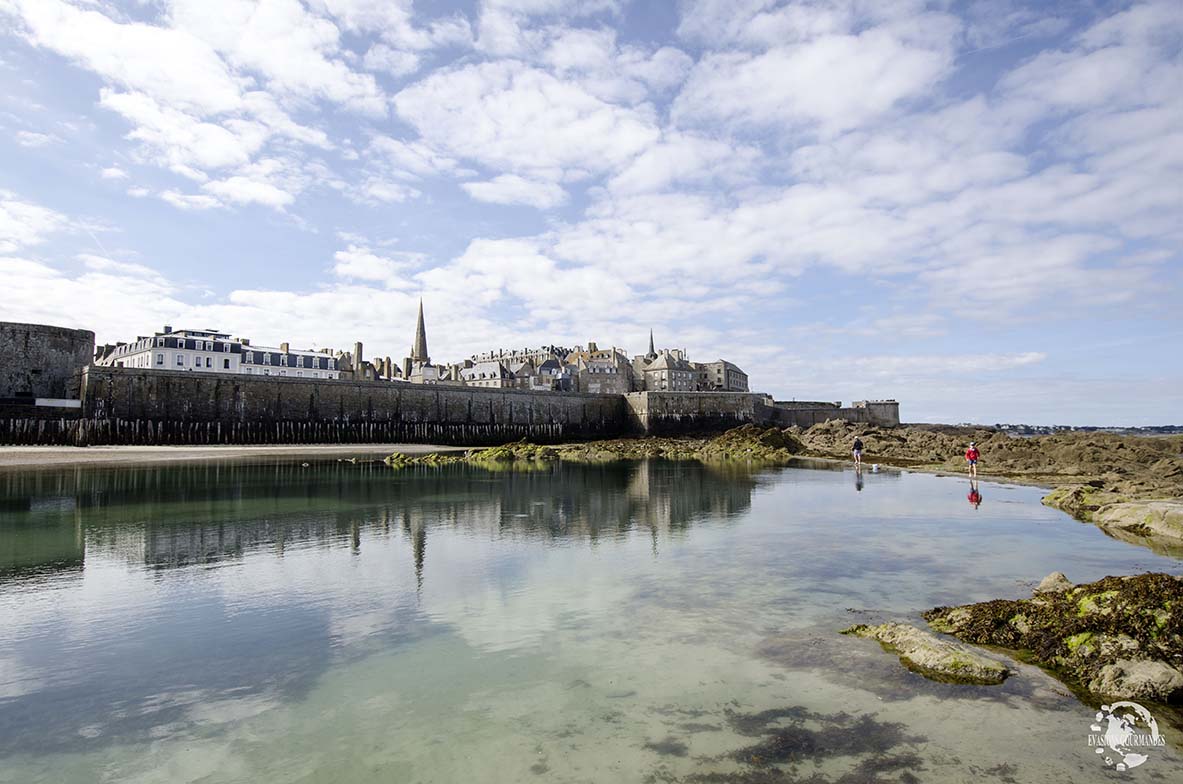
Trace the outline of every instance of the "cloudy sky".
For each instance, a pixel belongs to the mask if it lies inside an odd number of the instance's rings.
[[[340,348],[362,339],[368,354],[406,355],[419,296],[425,300],[432,358],[446,362],[492,347],[597,342],[642,351],[652,327],[660,344],[741,363],[756,389],[796,399],[899,398],[905,420],[1145,424],[1183,421],[1183,318],[1183,13],[1177,0],[1141,3],[711,0],[439,0],[0,0],[0,318],[91,328],[101,342],[130,339],[163,326],[215,327],[262,342]]]

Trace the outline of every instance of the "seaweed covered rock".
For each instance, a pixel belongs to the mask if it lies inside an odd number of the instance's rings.
[[[384,461],[390,468],[400,469],[412,466],[440,466],[463,462],[465,458],[464,454],[436,452],[416,455],[410,455],[400,452],[396,452],[386,457]]]
[[[897,654],[906,667],[928,678],[942,682],[987,685],[1000,684],[1011,673],[1004,664],[963,645],[939,638],[929,632],[902,623],[887,623],[876,626],[858,625],[846,629],[842,633],[877,640],[886,649]]]
[[[1059,591],[1040,592],[1028,600],[996,600],[952,608],[938,607],[923,614],[933,628],[973,644],[990,645],[1020,651],[1038,663],[1060,674],[1065,681],[1104,697],[1172,702],[1183,699],[1183,579],[1158,572],[1130,577],[1111,577]]]
[[[804,451],[804,446],[796,436],[775,427],[762,427],[755,425],[745,425],[726,432],[710,440],[699,450],[698,458],[705,461],[736,460],[783,462]]]
[[[539,461],[550,461],[558,459],[558,454],[554,448],[530,443],[523,440],[494,447],[467,452],[465,458],[468,462],[485,463]]]

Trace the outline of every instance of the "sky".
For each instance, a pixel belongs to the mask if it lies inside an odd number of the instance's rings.
[[[1177,0],[1144,3],[873,0],[477,0],[473,2],[388,0],[0,0],[0,319],[93,329],[100,344],[152,334],[163,326],[219,329],[260,343],[345,349],[362,340],[367,356],[406,356],[422,297],[432,359],[448,363],[491,348],[596,343],[642,354],[652,328],[658,347],[685,348],[694,360],[733,360],[749,374],[753,390],[797,400],[899,399],[904,421],[1133,425],[1183,423],[1183,10]]]

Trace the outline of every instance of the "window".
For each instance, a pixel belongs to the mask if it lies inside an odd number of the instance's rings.
[[[213,349],[213,344],[209,341],[205,342],[205,350],[208,351],[212,351]]]
[[[280,356],[280,365],[286,367],[288,364],[288,356],[285,354]]]
[[[315,378],[319,378],[319,373],[315,371],[311,375]]]
[[[162,366],[164,363],[164,353],[156,353],[156,364]]]
[[[200,368],[202,364],[202,360],[201,356],[195,356],[194,359],[194,366]]]
[[[212,357],[206,357],[205,360],[205,367],[210,368],[212,368]]]
[[[228,358],[224,358],[223,361],[223,369],[227,369],[226,370],[230,369],[230,359]]]
[[[184,366],[184,355],[177,352],[176,357],[176,366]]]
[[[157,338],[156,341],[156,346],[160,347],[164,346],[165,340],[164,342],[164,338]]]
[[[301,371],[297,371],[297,375],[298,377],[302,377],[303,376],[303,372]]]
[[[263,374],[265,375],[269,375],[270,373],[269,369],[265,368],[263,370]]]
[[[279,373],[280,376],[286,376],[286,371],[284,370],[280,370]]]
[[[252,368],[246,367],[248,368],[243,369],[242,373],[249,375],[253,374]]]
[[[301,368],[305,366],[305,359],[302,355],[297,358],[297,366]]]
[[[271,364],[271,355],[268,353],[264,353],[263,356],[263,364]]]

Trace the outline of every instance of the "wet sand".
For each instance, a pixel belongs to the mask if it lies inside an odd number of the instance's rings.
[[[279,445],[159,446],[104,446],[82,447],[47,446],[43,447],[15,446],[0,448],[0,470],[79,465],[140,465],[196,461],[277,458],[293,459],[303,457],[309,459],[342,458],[380,459],[396,451],[409,454],[451,451],[463,451],[464,447],[412,444],[298,444],[294,445]]]

